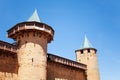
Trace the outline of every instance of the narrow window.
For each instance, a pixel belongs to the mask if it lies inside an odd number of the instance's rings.
[[[88,53],[90,53],[90,49],[88,49]]]
[[[33,59],[32,57],[32,61],[33,63]]]
[[[81,50],[81,54],[83,54],[83,50]]]
[[[27,41],[24,42],[27,43]]]

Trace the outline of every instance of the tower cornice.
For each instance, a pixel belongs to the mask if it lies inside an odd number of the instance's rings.
[[[97,51],[97,49],[93,48],[86,48],[82,49],[79,49],[75,50],[75,54],[78,50],[79,51],[90,49],[95,50],[96,53]]]
[[[23,32],[28,31],[26,30],[33,31],[39,31],[43,33],[48,35],[49,37],[48,42],[52,41],[53,40],[54,32],[53,28],[50,26],[44,23],[33,21],[29,22],[25,21],[27,22],[22,22],[17,24],[7,31],[8,33],[8,37],[10,38],[14,38],[12,39],[16,40],[16,37],[17,35],[22,33]]]

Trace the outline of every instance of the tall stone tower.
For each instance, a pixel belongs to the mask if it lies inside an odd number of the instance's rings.
[[[46,71],[47,65],[47,44],[51,42],[53,39],[54,34],[54,30],[48,25],[44,23],[40,22],[40,19],[37,13],[37,10],[35,10],[35,11],[29,19],[28,21],[20,23],[17,24],[10,29],[8,31],[8,37],[12,38],[17,41],[16,42],[16,43],[18,47],[18,54],[17,52],[18,58],[19,67],[18,74],[18,80],[46,80],[46,73],[47,69]]]
[[[86,70],[87,76],[87,80],[100,80],[99,71],[98,66],[97,53],[96,54],[97,50],[94,48],[93,48],[91,44],[87,38],[85,34],[85,38],[84,43],[81,48],[75,51],[76,53],[76,58],[77,62],[79,62],[87,65],[87,72]]]

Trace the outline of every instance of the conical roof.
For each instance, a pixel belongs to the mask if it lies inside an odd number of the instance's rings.
[[[82,44],[81,49],[89,48],[93,48],[91,43],[89,41],[86,35],[85,36],[85,37],[83,45]]]
[[[41,22],[37,12],[37,10],[35,10],[33,14],[32,15],[31,17],[30,15],[30,19],[29,17],[28,21],[32,21]]]

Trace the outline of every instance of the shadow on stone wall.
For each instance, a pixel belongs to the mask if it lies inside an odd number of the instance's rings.
[[[18,63],[17,54],[15,53],[11,53],[6,51],[0,50],[0,72],[3,73],[1,72],[6,73],[11,73],[18,74]]]
[[[84,70],[76,68],[69,66],[68,66],[54,62],[50,61],[48,61],[47,64],[47,80],[86,80],[86,74]]]

